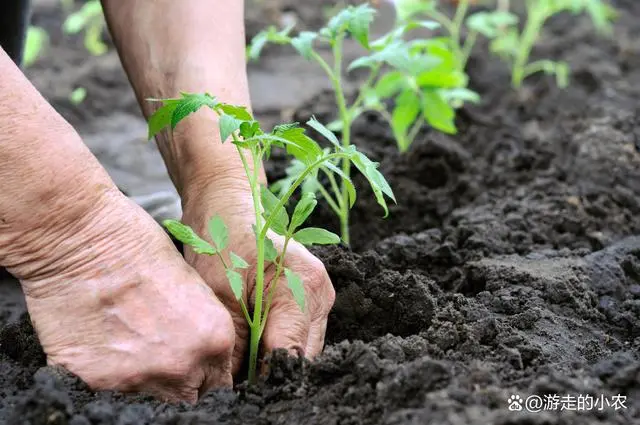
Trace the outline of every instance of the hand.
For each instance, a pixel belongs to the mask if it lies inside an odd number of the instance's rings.
[[[290,240],[285,259],[285,265],[303,278],[306,296],[305,311],[300,310],[283,278],[278,282],[262,340],[263,351],[269,352],[276,348],[284,348],[293,353],[299,353],[311,359],[323,350],[328,315],[335,301],[335,292],[322,262],[298,243]],[[241,180],[219,180],[183,198],[184,208],[183,222],[191,226],[199,235],[207,235],[207,222],[214,215],[221,215],[229,230],[229,249],[243,258],[252,266],[245,270],[245,301],[251,311],[255,297],[255,281],[256,244],[252,226],[255,222],[251,194]],[[247,353],[249,338],[249,329],[239,303],[235,298],[227,280],[219,258],[195,254],[190,248],[186,248],[185,257],[188,263],[194,267],[230,311],[236,331],[236,339],[233,357],[233,373],[237,373]],[[265,287],[275,273],[275,267],[267,262],[265,272]],[[282,249],[283,239],[273,234],[269,236],[277,247]]]
[[[31,229],[32,240],[38,240],[40,249],[29,256],[25,255],[19,271],[30,315],[50,365],[60,365],[81,378],[92,388],[98,390],[117,390],[149,393],[165,400],[195,402],[200,394],[213,387],[232,385],[231,358],[234,340],[234,330],[229,313],[193,269],[186,264],[162,229],[143,211],[119,193],[108,193],[107,198],[94,200],[92,208],[81,215],[62,220],[64,212],[56,211],[56,219],[42,224],[48,228]],[[54,228],[50,223],[65,224]]]

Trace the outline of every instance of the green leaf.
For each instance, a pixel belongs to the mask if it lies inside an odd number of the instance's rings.
[[[207,242],[201,238],[194,232],[192,228],[176,220],[164,220],[163,225],[175,238],[184,244],[193,248],[195,253],[213,255],[218,252]]]
[[[268,41],[267,30],[260,32],[254,36],[247,48],[247,55],[250,60],[255,60],[259,58],[261,53],[263,49],[266,45]]]
[[[270,238],[266,237],[264,241],[265,251],[265,259],[268,261],[275,262],[278,256],[278,252],[273,242]]]
[[[229,235],[228,234],[228,229],[222,218],[217,215],[211,218],[208,224],[209,233],[215,246],[217,251],[221,251],[227,247]]]
[[[495,11],[493,12],[479,12],[475,13],[468,18],[466,22],[468,27],[472,30],[477,32],[490,39],[498,37],[507,27],[516,26],[519,20],[518,16],[506,11]]]
[[[309,227],[311,228],[305,228],[298,231],[293,235],[293,239],[300,243],[304,245],[319,245],[338,244],[340,241],[340,237],[333,233],[321,228]]]
[[[215,98],[206,93],[202,94],[182,93],[182,98],[176,107],[171,118],[171,126],[173,130],[179,122],[192,113],[198,111],[201,107],[206,106],[214,109],[217,105]]]
[[[86,24],[87,20],[85,16],[78,12],[69,15],[64,22],[62,27],[64,32],[67,34],[75,34],[79,32],[83,29]]]
[[[300,309],[300,310],[304,312],[305,306],[305,294],[303,282],[300,276],[295,273],[289,269],[285,267],[285,278],[286,276],[288,286],[291,291],[294,298]]]
[[[454,134],[458,132],[455,126],[455,111],[442,97],[436,90],[425,90],[422,94],[422,108],[424,117],[431,126],[441,131],[450,134]]]
[[[87,93],[86,89],[83,87],[79,87],[75,89],[74,89],[70,95],[69,98],[70,102],[75,105],[78,105],[83,102],[86,97]]]
[[[376,84],[374,90],[378,97],[384,99],[390,97],[394,95],[404,87],[406,83],[406,77],[402,73],[397,71],[387,73],[380,78]]]
[[[249,267],[249,265],[244,259],[233,252],[231,252],[230,255],[233,267],[237,269],[244,269]]]
[[[419,97],[416,93],[409,89],[407,89],[398,96],[396,98],[396,104],[393,110],[392,115],[391,125],[394,136],[397,140],[399,147],[402,152],[407,151],[409,142],[410,142],[407,138],[407,132],[416,119],[419,115],[421,106]]]
[[[243,138],[247,139],[253,137],[257,134],[261,132],[259,124],[257,121],[245,121],[240,124],[240,134]]]
[[[371,8],[368,4],[365,3],[356,7],[352,8],[352,12],[349,20],[348,21],[348,30],[353,36],[365,49],[369,49],[369,33],[370,25],[374,18],[375,13],[375,9]]]
[[[48,33],[43,28],[34,26],[29,26],[27,32],[23,56],[23,60],[24,66],[28,68],[34,64],[39,57],[42,51],[49,41]]]
[[[217,106],[225,114],[229,115],[239,120],[244,121],[253,121],[253,116],[248,112],[246,107],[227,104],[222,103]]]
[[[453,88],[462,86],[466,84],[466,76],[461,72],[453,70],[432,69],[422,73],[416,78],[416,82],[420,87],[445,88]]]
[[[316,161],[323,153],[319,145],[312,139],[305,134],[305,130],[303,128],[296,126],[289,125],[275,127],[272,133],[274,135],[290,142],[292,142],[286,146],[287,153],[308,165]]]
[[[317,203],[315,194],[311,192],[308,192],[303,194],[300,200],[297,204],[292,215],[289,231],[294,232],[299,226],[303,224],[316,207]]]
[[[332,163],[331,162],[327,162],[321,165],[325,173],[329,172],[323,168],[325,168],[337,175],[342,179],[342,182],[346,188],[348,196],[349,202],[349,206],[352,208],[356,200],[356,192],[355,187],[351,179],[345,175],[343,171]]]
[[[236,299],[236,300],[240,300],[242,296],[243,292],[244,284],[242,276],[239,272],[231,269],[226,270],[226,275],[230,285]]]
[[[148,124],[148,140],[152,139],[154,136],[166,127],[170,125],[172,116],[180,101],[177,99],[168,99],[163,101],[165,103],[159,108],[149,117]]]
[[[384,196],[385,194],[396,203],[395,195],[382,174],[377,168],[379,164],[371,161],[362,152],[355,151],[352,158],[352,162],[361,173],[366,177],[370,184],[377,201],[383,208],[385,212],[385,217],[388,217],[388,208]]]
[[[285,235],[287,232],[287,227],[289,223],[289,217],[285,208],[281,206],[276,212],[275,210],[281,200],[265,186],[261,186],[261,200],[264,211],[264,216],[266,220],[269,217],[273,216],[271,223],[271,229],[281,235]]]
[[[314,118],[316,117],[312,117],[306,124],[311,127],[317,131],[331,142],[335,146],[340,148],[341,147],[340,143],[338,139],[333,132],[332,132],[321,123]]]
[[[219,119],[219,126],[221,141],[224,143],[235,131],[239,130],[240,126],[244,122],[230,115],[222,114]]]
[[[318,34],[314,32],[304,31],[290,41],[292,45],[300,54],[302,56],[307,59],[311,59],[313,51],[313,41],[317,38]]]
[[[401,21],[405,21],[409,19],[415,15],[427,12],[434,9],[433,1],[427,0],[396,0],[392,3],[394,3],[396,10],[397,18]]]

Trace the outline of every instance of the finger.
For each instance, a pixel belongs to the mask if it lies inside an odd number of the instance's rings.
[[[325,315],[322,317],[312,321],[310,327],[308,339],[307,344],[305,349],[306,357],[312,359],[316,356],[320,354],[324,348],[327,324],[328,321]]]
[[[307,345],[309,333],[310,321],[309,316],[306,311],[302,311],[293,298],[284,279],[278,280],[270,310],[266,324],[262,342],[265,352],[269,353],[278,348],[282,348],[287,350],[291,353],[300,353],[304,355],[304,351]]]
[[[235,376],[240,370],[243,364],[247,348],[249,337],[249,328],[240,304],[233,293],[227,281],[216,274],[221,272],[216,266],[215,258],[203,256],[193,256],[189,255],[189,261],[199,273],[204,280],[227,310],[231,316],[235,331],[235,341],[232,356],[231,372]]]

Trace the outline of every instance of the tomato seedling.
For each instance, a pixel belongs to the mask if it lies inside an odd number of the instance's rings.
[[[256,60],[267,43],[291,45],[305,58],[315,62],[324,70],[333,87],[339,118],[326,127],[341,132],[341,145],[346,148],[351,145],[351,128],[354,121],[366,111],[377,111],[389,123],[401,152],[405,152],[426,123],[439,130],[448,133],[455,133],[455,108],[465,101],[478,101],[477,95],[466,88],[468,77],[457,69],[455,59],[447,45],[438,40],[419,39],[407,41],[403,38],[409,31],[420,28],[433,28],[438,25],[432,21],[400,21],[389,33],[374,41],[370,41],[369,29],[376,11],[366,3],[361,5],[346,7],[333,16],[323,28],[316,32],[303,31],[296,35],[291,34],[293,28],[278,29],[271,27],[255,36],[248,48],[248,57]],[[309,181],[308,185],[315,188],[323,197],[340,220],[342,239],[349,244],[349,190],[344,179],[341,187],[329,178],[326,188],[317,181]],[[345,69],[349,71],[356,69],[368,69],[368,77],[360,87],[354,101],[349,103],[343,87],[343,76]],[[344,40],[349,37],[356,39],[366,53],[345,67],[343,54]],[[287,169],[287,177],[276,185],[274,190],[285,191],[289,183],[297,178],[302,170],[301,165],[295,162]],[[328,61],[316,50],[316,45],[323,45],[330,48],[332,60]],[[341,166],[342,174],[349,178],[351,162],[343,158]],[[394,104],[392,109],[386,105],[391,99]]]
[[[208,224],[210,242],[200,236],[190,227],[176,220],[168,220],[162,223],[175,238],[192,248],[196,253],[218,257],[223,265],[231,288],[241,307],[251,331],[248,381],[255,382],[259,343],[267,322],[270,307],[278,280],[283,274],[300,309],[305,309],[303,278],[284,266],[287,248],[291,240],[307,245],[339,243],[340,237],[324,229],[312,227],[301,228],[316,206],[317,202],[314,192],[305,190],[304,183],[322,172],[335,181],[338,177],[348,189],[346,201],[350,207],[355,202],[356,192],[352,182],[333,162],[340,160],[349,161],[367,178],[380,205],[388,213],[385,196],[395,201],[393,192],[373,162],[351,145],[345,146],[339,143],[335,135],[317,120],[311,119],[307,124],[328,139],[332,148],[323,150],[318,143],[305,134],[305,130],[296,124],[277,125],[271,132],[263,132],[259,124],[245,108],[219,102],[212,95],[183,93],[181,98],[157,100],[163,104],[149,119],[149,139],[169,125],[173,129],[190,114],[205,106],[217,113],[219,125],[219,138],[223,143],[229,139],[236,147],[251,189],[255,220],[254,231],[256,243],[255,301],[252,314],[247,304],[248,297],[240,270],[248,268],[248,262],[229,249],[229,236],[227,227],[219,216],[212,217]],[[298,177],[290,183],[282,196],[278,196],[260,184],[259,177],[263,159],[267,157],[274,146],[282,147],[299,162],[301,168]],[[274,263],[276,271],[265,299],[265,262]],[[301,197],[290,217],[285,207],[297,188],[301,188]],[[282,248],[279,253],[269,234],[279,235],[282,239]],[[255,166],[250,168],[249,157]]]
[[[107,52],[108,48],[106,44],[102,41],[102,34],[106,26],[106,22],[104,18],[102,6],[99,0],[90,0],[83,5],[79,10],[70,14],[63,23],[63,31],[68,34],[77,34],[84,30],[84,44],[86,49],[94,56],[100,56]]]
[[[568,64],[564,62],[545,59],[530,61],[529,57],[533,48],[540,37],[541,32],[546,22],[554,16],[562,12],[570,12],[575,14],[588,13],[597,29],[603,33],[611,33],[612,29],[611,23],[616,15],[615,9],[600,0],[526,0],[526,21],[521,32],[518,27],[518,19],[517,15],[511,15],[510,21],[502,28],[490,24],[479,27],[482,33],[491,40],[490,50],[500,56],[510,65],[512,74],[512,84],[513,88],[519,88],[527,77],[536,73],[541,72],[554,76],[559,87],[563,88],[567,86],[570,70]]]

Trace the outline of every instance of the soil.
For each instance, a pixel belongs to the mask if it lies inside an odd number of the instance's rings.
[[[397,153],[390,132],[375,115],[363,117],[355,126],[355,143],[377,161],[399,199],[386,220],[361,180],[359,200],[352,214],[353,248],[333,247],[314,250],[325,264],[338,293],[330,318],[325,353],[311,364],[275,352],[267,379],[253,388],[239,382],[233,390],[212,391],[195,406],[163,404],[141,396],[91,392],[78,379],[48,367],[25,311],[18,284],[6,277],[0,283],[0,423],[15,424],[365,424],[640,424],[640,61],[640,4],[632,0],[614,2],[621,11],[614,38],[597,37],[586,20],[565,16],[553,20],[535,54],[569,61],[574,74],[569,89],[559,90],[547,76],[533,76],[519,92],[509,89],[507,69],[499,61],[476,52],[469,65],[471,84],[482,96],[483,104],[461,109],[458,120],[459,134],[451,137],[426,129],[406,154]],[[141,119],[133,96],[114,54],[87,59],[78,40],[54,37],[51,53],[27,73],[57,109],[84,134],[114,118],[114,110],[134,121]],[[330,93],[320,74],[283,49],[270,49],[265,63],[250,68],[257,114],[268,123],[289,116],[300,122],[313,115],[326,122],[336,114]],[[569,407],[533,412],[508,410],[510,395],[573,397],[626,396],[626,409]],[[309,28],[317,27],[321,2],[265,2],[272,14],[248,13],[249,33],[263,26],[266,19],[294,16]],[[45,4],[36,8],[35,20],[55,31],[61,16],[57,9]],[[68,89],[80,83],[91,93],[84,105],[76,107],[66,100]],[[270,179],[280,177],[286,164],[276,155],[268,167]],[[329,227],[336,224],[327,211],[320,210],[313,220]],[[287,82],[301,89],[288,99]]]

